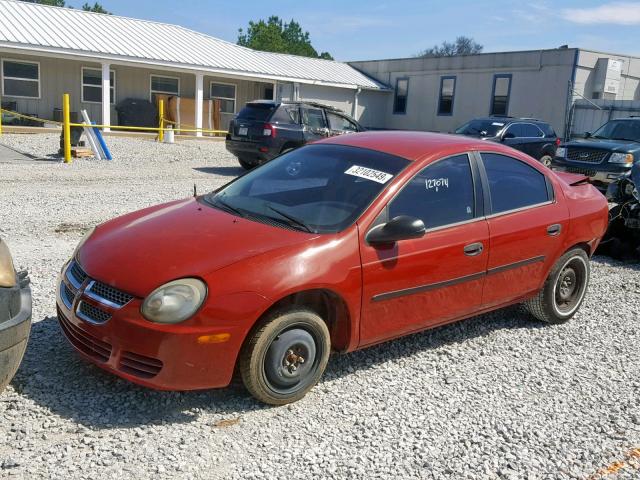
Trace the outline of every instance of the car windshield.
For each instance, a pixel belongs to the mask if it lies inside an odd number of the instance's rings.
[[[456,130],[455,133],[459,134],[480,136],[487,137],[495,137],[501,129],[505,126],[505,122],[495,119],[474,119],[463,125]]]
[[[283,155],[237,179],[221,189],[203,197],[209,205],[252,220],[280,224],[287,228],[318,233],[336,233],[351,225],[400,171],[408,165],[408,160],[373,150],[339,145],[309,145]]]
[[[592,136],[594,138],[616,140],[622,140],[640,142],[640,119],[636,120],[614,120],[607,123],[598,129]]]
[[[273,104],[267,104],[247,104],[238,114],[237,119],[249,120],[267,121],[272,113],[277,107]]]

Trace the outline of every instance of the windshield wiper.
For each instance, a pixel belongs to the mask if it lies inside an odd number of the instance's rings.
[[[268,204],[266,207],[275,212],[284,218],[289,220],[290,224],[297,226],[302,229],[310,233],[315,233],[309,226],[299,219],[284,212]]]
[[[212,204],[227,211],[227,212],[235,214],[243,218],[246,216],[242,211],[230,205],[219,197],[215,196],[212,200],[213,200]]]

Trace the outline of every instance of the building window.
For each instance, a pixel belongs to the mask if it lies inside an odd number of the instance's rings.
[[[406,113],[408,93],[408,88],[409,78],[399,78],[396,82],[395,96],[394,101],[393,114],[402,114]]]
[[[211,99],[220,101],[220,112],[232,114],[235,113],[236,93],[236,85],[232,84],[211,83],[210,88],[210,97]]]
[[[2,92],[4,96],[27,98],[40,98],[40,67],[39,63],[8,60],[2,60]]]
[[[169,77],[154,75],[150,75],[150,98],[152,103],[156,104],[156,94],[161,94],[178,96],[180,91],[180,79],[177,77]]]
[[[508,115],[508,108],[512,75],[510,74],[499,74],[494,75],[492,99],[490,113],[492,115]]]
[[[84,103],[102,103],[102,73],[101,69],[97,69],[82,67],[82,76],[81,101]],[[116,79],[114,70],[110,70],[110,103],[115,104],[115,97]]]
[[[448,77],[441,77],[439,101],[438,106],[438,115],[453,115],[453,105],[455,93],[456,76],[450,76]]]

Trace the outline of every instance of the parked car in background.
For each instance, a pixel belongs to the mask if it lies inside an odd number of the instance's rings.
[[[589,282],[589,258],[607,228],[607,201],[583,176],[555,173],[524,154],[495,143],[460,136],[398,131],[335,136],[288,152],[211,193],[144,209],[101,224],[85,238],[73,257],[63,266],[57,296],[58,319],[70,343],[88,360],[125,379],[156,389],[192,390],[227,386],[237,370],[250,393],[263,402],[282,405],[302,398],[321,378],[331,351],[346,352],[523,301],[535,318],[551,324],[568,321],[580,306]]]
[[[272,159],[286,151],[297,148],[311,141],[342,134],[360,132],[364,130],[355,120],[339,110],[322,104],[306,102],[279,102],[262,100],[249,102],[230,123],[226,141],[226,149],[237,157],[242,167],[249,169]]]
[[[552,166],[553,170],[577,173],[587,176],[593,184],[603,191],[607,190],[608,185],[620,177],[630,172],[634,163],[640,162],[640,117],[631,117],[627,118],[611,120],[602,126],[594,133],[586,132],[583,139],[577,139],[561,144],[557,150]]]
[[[31,326],[31,314],[32,304],[31,291],[29,285],[29,279],[26,271],[19,272],[15,271],[12,258],[8,247],[4,241],[0,238],[0,392],[4,389],[14,376],[22,360],[27,344]]]
[[[491,116],[471,120],[457,129],[455,133],[498,142],[521,151],[540,161],[544,166],[550,166],[560,141],[550,124],[536,119],[528,118],[517,118],[502,116]]]

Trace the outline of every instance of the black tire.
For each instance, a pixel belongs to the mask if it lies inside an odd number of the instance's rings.
[[[540,292],[533,298],[525,302],[526,309],[537,319],[548,324],[561,324],[572,318],[582,303],[588,286],[590,275],[590,268],[589,259],[584,250],[577,248],[567,252],[555,263]]]
[[[275,312],[264,319],[250,335],[242,349],[239,360],[239,368],[242,380],[248,391],[258,400],[271,405],[282,405],[294,402],[302,398],[320,379],[326,367],[330,352],[330,335],[326,323],[315,312],[302,308],[295,308]]]
[[[254,166],[257,166],[244,160],[239,158],[240,159],[238,159],[241,166],[246,170],[250,170],[256,167]]]
[[[552,160],[553,160],[551,156],[547,154],[544,154],[539,160],[543,165],[549,168],[551,168]]]

